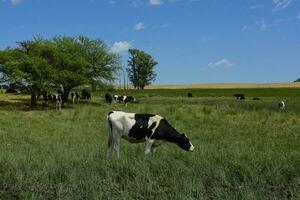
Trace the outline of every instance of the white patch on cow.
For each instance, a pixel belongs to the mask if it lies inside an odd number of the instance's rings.
[[[279,108],[282,110],[286,109],[285,108],[285,102],[284,101],[280,101],[279,104]]]
[[[114,111],[113,114],[110,115],[109,118],[114,128],[118,130],[122,135],[127,135],[128,137],[129,131],[134,125],[136,123],[135,118],[135,114],[133,113],[127,113],[119,111]]]
[[[152,129],[152,133],[150,137],[153,135],[159,124],[161,119],[163,119],[161,116],[157,115],[156,115],[152,117],[151,116],[148,122],[148,127],[149,129],[151,125],[155,122],[156,122],[156,124],[154,128]]]

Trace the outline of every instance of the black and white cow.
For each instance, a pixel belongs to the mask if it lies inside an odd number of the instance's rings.
[[[128,103],[135,101],[137,100],[132,96],[128,96],[114,95],[113,97],[116,102],[120,103],[124,103],[127,108]]]
[[[280,101],[279,103],[278,101],[278,105],[279,109],[284,110],[285,108],[285,102],[284,101]]]
[[[127,104],[131,102],[135,102],[137,100],[132,96],[123,96],[123,101],[126,107],[127,107]]]
[[[53,95],[53,98],[56,102],[56,108],[57,110],[61,110],[62,106],[63,108],[63,102],[64,104],[63,99],[63,92],[59,90],[58,90],[56,94]]]
[[[81,99],[82,98],[80,93],[78,92],[72,92],[71,95],[73,105],[76,101],[77,103],[78,105],[79,103],[79,99]]]
[[[111,104],[113,100],[113,97],[108,93],[105,94],[105,99],[106,103],[107,103]]]
[[[235,94],[232,96],[235,96],[237,100],[244,100],[245,99],[245,95],[243,94]]]
[[[150,154],[148,153],[154,152],[154,148],[159,145],[159,141],[165,141],[177,144],[181,148],[188,151],[193,151],[194,147],[190,141],[185,134],[180,134],[170,125],[166,119],[158,115],[146,114],[127,113],[119,111],[111,111],[107,117],[109,126],[111,131],[108,140],[108,144],[107,155],[110,157],[114,149],[119,158],[120,140],[122,138],[132,143],[138,143],[145,142],[145,154]]]
[[[113,95],[113,99],[117,102],[119,103],[123,102],[123,96],[119,95]]]
[[[91,93],[90,92],[86,90],[82,90],[82,94],[81,92],[82,96],[82,99],[87,100],[91,100]]]

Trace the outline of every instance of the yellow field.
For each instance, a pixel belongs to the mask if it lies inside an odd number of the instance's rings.
[[[215,89],[213,88],[220,89],[224,89],[229,88],[227,89],[240,88],[296,88],[300,88],[300,82],[295,83],[294,82],[290,83],[223,83],[197,84],[181,84],[183,85],[176,84],[171,84],[151,85],[146,87],[145,89],[177,89],[196,88],[201,88],[206,89],[204,88]]]

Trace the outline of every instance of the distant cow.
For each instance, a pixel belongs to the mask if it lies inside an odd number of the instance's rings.
[[[114,95],[113,98],[115,101],[120,103],[123,102],[123,96],[119,95]]]
[[[136,101],[136,99],[132,96],[123,96],[123,101],[126,107],[127,107],[127,104],[131,102]]]
[[[82,90],[82,99],[87,100],[91,100],[91,93],[90,92],[86,90]]]
[[[114,149],[119,158],[120,140],[122,138],[132,143],[138,143],[145,142],[145,154],[153,153],[155,148],[158,144],[159,141],[166,141],[177,144],[181,148],[188,151],[193,151],[194,147],[190,141],[185,134],[180,134],[170,125],[166,119],[158,115],[146,114],[127,113],[119,111],[111,111],[107,117],[109,126],[111,131],[108,140],[108,145],[107,154],[109,157]]]
[[[79,105],[79,99],[83,98],[82,97],[80,93],[76,92],[72,92],[71,95],[73,105],[76,101]]]
[[[285,102],[284,101],[280,101],[279,103],[278,101],[278,105],[279,109],[284,110],[285,108]]]
[[[243,94],[235,94],[232,96],[235,96],[237,100],[244,100],[245,99],[245,95]]]
[[[136,101],[135,97],[131,96],[124,96],[118,95],[114,95],[113,97],[116,102],[120,103],[124,103],[126,107],[128,104],[129,103],[135,101]]]
[[[63,92],[59,90],[56,91],[58,92],[54,95],[53,96],[53,97],[56,102],[56,108],[57,110],[61,110],[62,106],[63,108],[63,102],[64,104],[63,99]]]
[[[106,103],[107,103],[111,104],[113,100],[113,97],[108,93],[105,94],[105,99]]]
[[[193,97],[192,93],[187,93],[188,98],[189,97]]]
[[[261,99],[257,97],[253,97],[253,100],[259,100]]]

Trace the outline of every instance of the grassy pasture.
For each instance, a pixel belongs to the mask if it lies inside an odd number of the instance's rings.
[[[92,102],[78,105],[67,105],[66,109],[57,111],[52,108],[31,111],[27,110],[28,97],[21,95],[10,95],[0,94],[0,199],[300,199],[300,91],[296,89],[277,89],[186,89],[174,90],[114,91],[113,94],[133,94],[139,101],[126,107],[118,104],[106,105],[100,92],[94,94]],[[107,140],[106,114],[112,110],[121,110],[131,112],[156,113],[166,117],[176,129],[187,134],[195,147],[195,153],[184,152],[175,145],[166,143],[158,148],[156,154],[148,156],[143,155],[144,144],[131,144],[121,140],[121,159],[107,159],[105,155]],[[235,93],[245,93],[247,97],[258,96],[262,100],[254,101],[249,98],[244,101],[236,101],[231,95]],[[277,102],[284,98],[288,106],[285,111],[278,111]],[[193,92],[194,98],[185,97],[187,92]]]

